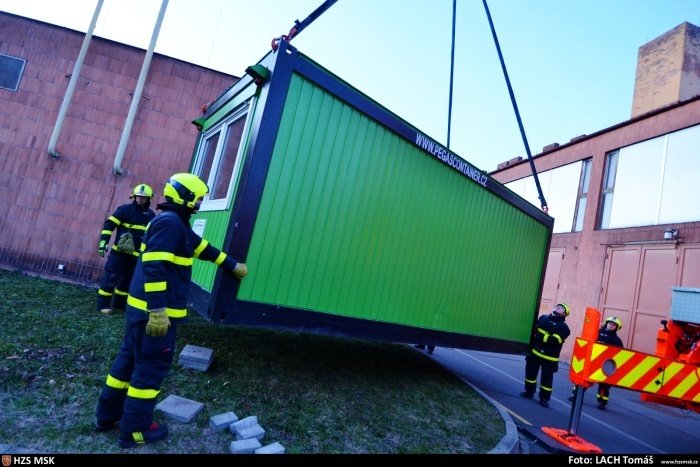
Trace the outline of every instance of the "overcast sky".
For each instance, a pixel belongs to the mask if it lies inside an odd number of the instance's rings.
[[[487,0],[532,155],[553,142],[562,144],[579,135],[591,133],[630,119],[638,47],[686,21],[700,26],[700,0]],[[447,144],[453,0],[339,0],[291,42],[299,50],[438,141]],[[457,0],[457,4],[450,149],[481,169],[492,171],[500,162],[526,154],[482,0]],[[253,3],[236,0],[169,0],[155,52],[238,76],[267,53],[272,39],[288,33],[295,20],[303,20],[322,4],[323,0],[261,0]],[[94,35],[147,49],[162,0],[104,0]],[[0,10],[87,32],[98,0],[0,0]]]

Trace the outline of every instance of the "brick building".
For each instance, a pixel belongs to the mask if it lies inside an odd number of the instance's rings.
[[[650,353],[655,352],[656,332],[662,319],[668,319],[673,286],[700,287],[700,138],[700,28],[686,22],[639,48],[631,119],[589,135],[581,135],[564,144],[552,143],[534,158],[540,184],[555,222],[540,311],[548,312],[560,301],[570,303],[574,311],[568,321],[574,337],[581,334],[585,308],[596,307],[605,317],[613,315],[621,318],[624,324],[620,334],[626,347]],[[539,207],[535,183],[527,160],[515,158],[500,165],[491,175]],[[569,339],[561,354],[570,359],[573,339]]]
[[[61,276],[68,280],[93,286],[101,275],[104,262],[96,253],[98,235],[105,218],[119,205],[129,202],[129,196],[135,184],[148,183],[155,191],[153,206],[160,201],[164,183],[171,174],[188,170],[198,130],[191,122],[202,114],[202,107],[236,81],[235,77],[158,54],[153,54],[150,66],[121,165],[123,175],[114,175],[115,159],[146,51],[97,37],[91,38],[56,145],[59,158],[49,156],[48,147],[85,34],[0,11],[0,58],[4,72],[0,85],[0,196],[5,207],[0,214],[0,266],[43,275]]]

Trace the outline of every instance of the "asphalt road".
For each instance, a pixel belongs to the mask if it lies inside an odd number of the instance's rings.
[[[597,409],[595,400],[596,386],[591,387],[584,393],[582,409],[578,418],[573,415],[572,404],[568,399],[573,385],[569,379],[569,363],[561,363],[559,371],[555,374],[554,389],[549,408],[541,407],[536,399],[524,399],[518,395],[523,389],[524,369],[525,365],[524,356],[444,348],[436,348],[432,358],[466,382],[477,388],[505,409],[518,427],[525,450],[531,454],[581,452],[569,448],[542,431],[542,427],[551,427],[574,435],[602,451],[602,454],[627,454],[634,455],[657,454],[700,454],[700,412],[641,401],[640,393],[616,387],[611,388],[609,404],[604,411]]]

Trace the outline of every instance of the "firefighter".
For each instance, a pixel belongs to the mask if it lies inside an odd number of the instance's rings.
[[[570,306],[564,303],[558,303],[551,314],[543,315],[538,318],[530,350],[527,355],[526,359],[524,391],[519,394],[526,398],[533,398],[537,385],[537,375],[541,368],[539,402],[544,408],[549,407],[553,386],[553,374],[558,371],[559,356],[564,343],[571,331],[565,321],[570,312]]]
[[[622,328],[622,323],[620,319],[614,316],[612,316],[607,318],[599,331],[597,341],[604,344],[624,348],[621,338],[616,334]],[[597,408],[604,411],[609,399],[610,385],[600,383],[598,387],[598,391],[596,396],[597,402]]]
[[[97,431],[105,431],[118,426],[119,430],[118,442],[122,449],[163,440],[168,434],[168,428],[153,421],[156,399],[163,381],[170,370],[176,345],[176,327],[187,315],[188,292],[190,284],[193,257],[212,262],[241,280],[248,272],[246,264],[238,262],[197,235],[190,227],[190,216],[198,211],[203,198],[208,192],[208,185],[197,176],[189,173],[173,174],[164,187],[165,202],[156,207],[161,211],[147,227],[127,299],[126,316],[127,325],[121,345],[109,371],[97,404],[95,427]]]
[[[618,318],[614,316],[611,316],[606,318],[598,333],[597,342],[611,346],[624,347],[622,340],[616,333],[622,328],[622,321]],[[610,385],[599,383],[596,396],[597,404],[597,408],[604,411],[609,399]],[[570,401],[574,401],[575,391],[575,386],[569,398]],[[584,386],[580,389],[585,391]]]
[[[110,217],[106,219],[103,225],[98,246],[98,254],[103,258],[113,232],[116,228],[115,240],[106,262],[98,291],[97,310],[107,316],[115,311],[124,311],[129,286],[137,260],[142,238],[147,225],[155,216],[155,212],[149,207],[153,194],[152,188],[146,184],[140,184],[135,186],[130,197],[133,201],[118,207]]]

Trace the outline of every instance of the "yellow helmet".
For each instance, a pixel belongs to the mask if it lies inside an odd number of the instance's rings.
[[[179,173],[171,176],[169,180],[165,185],[164,190],[164,197],[168,200],[176,204],[182,205],[196,212],[199,208],[198,200],[208,194],[209,190],[207,184],[194,174],[188,173]]]
[[[566,316],[568,317],[570,313],[570,308],[568,304],[562,303],[560,303],[556,305],[555,308],[560,306],[563,308],[565,315]]]
[[[605,319],[604,325],[607,325],[608,322],[612,322],[616,324],[617,325],[617,329],[615,330],[619,331],[622,327],[622,323],[620,319],[614,316],[612,316]]]
[[[140,184],[136,186],[135,186],[131,195],[130,194],[130,198],[134,198],[137,196],[142,196],[150,198],[152,198],[153,194],[153,190],[152,189],[149,185],[145,184]]]

